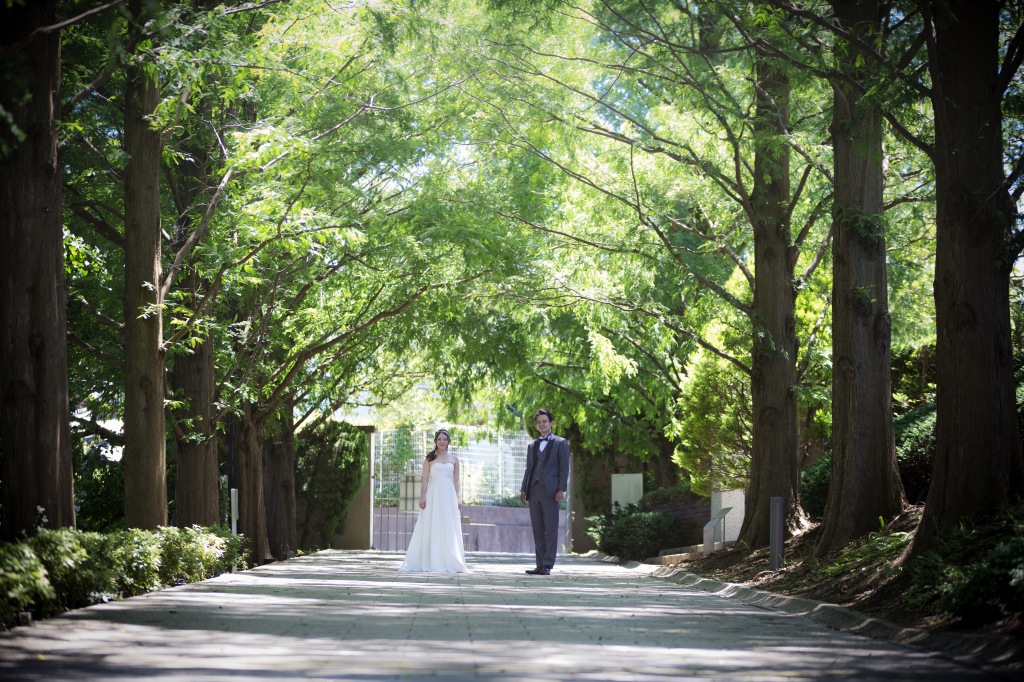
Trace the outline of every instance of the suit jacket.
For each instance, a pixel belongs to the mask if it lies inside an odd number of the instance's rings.
[[[538,456],[542,457],[541,471],[534,473],[534,477],[542,481],[548,491],[554,494],[556,490],[567,491],[569,470],[569,441],[564,438],[552,435],[551,440],[546,446],[544,453],[539,452],[539,443],[536,439],[528,445],[526,467],[521,489],[524,493],[528,491],[530,482],[530,474],[533,469],[534,462]]]

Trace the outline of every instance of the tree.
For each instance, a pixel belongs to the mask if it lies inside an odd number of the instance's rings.
[[[1024,167],[1021,157],[1007,159],[1003,139],[1003,99],[1010,88],[1020,88],[1016,78],[1024,55],[1024,29],[1018,5],[990,0],[943,0],[919,3],[925,18],[936,132],[934,154],[936,185],[937,237],[935,286],[937,377],[937,452],[925,510],[912,550],[918,554],[961,523],[976,521],[1015,502],[1024,484],[1024,462],[1015,402],[1009,306],[1010,276],[1022,245],[1021,231],[1016,228]],[[1007,36],[1002,64],[999,60],[1002,35]]]
[[[834,159],[832,336],[833,340],[832,405],[832,471],[823,525],[814,551],[822,556],[877,527],[878,518],[890,519],[901,511],[905,502],[896,462],[891,401],[891,323],[889,314],[883,191],[883,119],[876,98],[865,93],[878,85],[882,69],[850,44],[840,42],[836,49],[836,68],[842,76],[833,80],[832,141]],[[879,2],[863,0],[831,0],[837,26],[867,44],[876,44],[882,33],[882,7]]]
[[[706,319],[699,324],[688,314],[689,298],[677,291],[684,305],[653,305],[655,315],[710,352],[726,356],[751,376],[754,409],[750,493],[752,497],[741,540],[755,547],[768,542],[768,497],[785,497],[790,530],[805,526],[797,497],[799,465],[798,293],[815,291],[808,286],[828,243],[828,232],[814,229],[828,200],[817,150],[801,144],[821,120],[813,104],[817,86],[802,77],[795,125],[790,116],[792,77],[785,62],[763,48],[776,19],[770,11],[731,11],[727,3],[655,7],[646,3],[597,2],[564,12],[594,34],[571,42],[558,38],[538,46],[515,34],[504,41],[492,67],[504,73],[498,93],[486,96],[506,123],[513,121],[526,101],[545,124],[542,132],[531,138],[529,128],[510,129],[512,144],[531,149],[584,186],[623,203],[635,220],[619,249],[673,262],[687,276],[745,318],[748,357],[734,357],[706,340],[714,325]],[[561,124],[567,138],[578,139],[579,131],[611,142],[584,160],[584,149],[602,142],[582,141],[575,150],[561,150],[551,141],[550,120]],[[528,77],[551,88],[503,97],[499,92]],[[724,258],[736,268],[738,282],[726,284],[716,278]],[[562,45],[588,46],[583,54],[563,53]],[[651,309],[627,296],[622,305]],[[583,230],[578,244],[598,242]]]
[[[57,27],[57,0],[21,4],[6,4],[0,15],[1,110],[10,118],[0,137],[0,429],[2,433],[2,525],[0,537],[8,541],[33,532],[39,523],[51,528],[75,526],[69,420],[62,216],[61,212],[63,168],[58,145],[58,122],[60,111],[60,31]]]
[[[295,453],[294,404],[289,400],[284,403],[278,415],[264,456],[264,487],[266,499],[268,544],[272,555],[277,559],[282,560],[294,556],[295,550],[299,547],[296,523],[296,458]]]
[[[753,445],[747,510],[738,540],[752,547],[767,545],[770,537],[770,501],[772,497],[783,497],[787,523],[791,529],[804,525],[803,513],[799,506],[798,417],[795,391],[797,350],[794,277],[798,253],[793,247],[790,229],[790,148],[780,141],[790,130],[790,82],[782,62],[760,53],[755,59],[755,109],[753,131],[756,142],[749,217],[753,225],[756,281],[754,289],[754,334],[751,363]]]
[[[124,100],[124,151],[127,156],[124,178],[124,337],[125,393],[124,414],[125,520],[128,527],[151,529],[167,524],[165,397],[165,350],[163,344],[162,248],[160,171],[161,163],[161,137],[152,120],[161,99],[155,67],[141,48],[126,68]],[[127,6],[130,16],[129,43],[138,46],[159,18],[150,11],[160,6],[141,0],[129,0]]]
[[[180,115],[173,142],[177,152],[176,163],[168,164],[169,190],[177,216],[172,247],[175,257],[170,272],[163,278],[161,295],[166,300],[175,298],[185,310],[180,313],[175,305],[170,307],[172,324],[180,320],[191,333],[183,338],[165,340],[173,351],[172,368],[168,380],[176,401],[180,401],[180,409],[170,410],[175,441],[174,473],[175,491],[173,522],[178,526],[213,525],[220,522],[219,475],[213,404],[215,393],[216,372],[212,332],[207,324],[189,325],[189,317],[204,301],[203,292],[209,291],[210,282],[203,277],[195,260],[195,249],[201,245],[231,176],[221,166],[222,158],[213,151],[217,149],[217,137],[225,134],[223,119],[236,103],[219,81],[239,78],[217,62],[222,46],[211,40],[213,45],[204,44],[201,62],[206,68],[182,67],[184,71],[193,75],[179,100],[188,99],[190,115]],[[233,38],[240,47],[245,45],[244,38],[230,31],[219,32],[228,21],[212,13],[197,19],[210,37]],[[209,12],[215,5],[214,0],[200,0],[193,5],[197,11]],[[219,184],[212,180],[219,174],[224,174]],[[194,45],[181,45],[181,50],[190,50]],[[180,291],[174,296],[174,284]]]

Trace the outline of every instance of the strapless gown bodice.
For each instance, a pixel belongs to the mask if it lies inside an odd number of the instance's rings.
[[[436,462],[431,465],[430,472],[430,479],[431,483],[436,480],[441,479],[445,479],[452,484],[454,489],[454,463],[444,463]]]

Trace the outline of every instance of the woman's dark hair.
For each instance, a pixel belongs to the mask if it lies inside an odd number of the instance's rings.
[[[451,440],[451,435],[447,430],[442,428],[435,432],[433,440],[434,440],[435,446],[426,456],[427,461],[434,461],[437,456],[437,451],[436,442],[439,435],[443,434],[447,436],[450,444]]]

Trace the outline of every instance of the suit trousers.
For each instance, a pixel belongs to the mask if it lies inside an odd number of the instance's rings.
[[[530,484],[528,495],[528,502],[535,547],[537,567],[553,568],[558,548],[559,503],[554,500],[554,491],[548,491],[543,482],[535,481]]]

